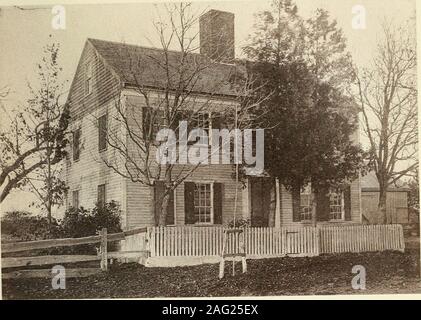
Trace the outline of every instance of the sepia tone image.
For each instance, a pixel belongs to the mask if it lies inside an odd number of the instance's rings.
[[[98,298],[262,297],[345,295],[421,294],[418,154],[417,21],[415,0],[270,0],[252,1],[65,4],[12,4],[0,7],[0,169],[1,289],[2,299],[65,299]]]

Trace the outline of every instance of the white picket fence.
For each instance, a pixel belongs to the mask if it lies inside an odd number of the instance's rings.
[[[403,251],[405,246],[404,242],[402,225],[357,225],[353,226],[327,226],[320,228],[319,242],[320,248],[320,253],[369,252],[391,250]]]
[[[393,250],[404,251],[403,229],[401,225],[350,225],[345,226],[291,227],[274,228],[258,227],[245,228],[243,234],[229,234],[225,253],[235,253],[240,251],[240,248],[243,244],[247,257],[251,258],[283,256],[287,255],[296,256],[313,256],[325,253],[362,252]],[[224,227],[211,226],[207,227],[189,226],[169,226],[167,227],[149,227],[147,235],[147,246],[150,251],[150,257],[194,257],[217,256],[221,255],[224,239]]]

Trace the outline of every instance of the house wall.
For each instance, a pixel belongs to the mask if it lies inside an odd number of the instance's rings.
[[[407,192],[390,191],[387,192],[386,209],[386,214],[392,217],[392,223],[408,223],[409,219],[408,212],[408,205]],[[364,216],[368,221],[368,223],[373,224],[383,223],[383,218],[378,210],[379,191],[368,191],[362,190],[362,211]]]
[[[328,222],[318,222],[321,224],[346,224],[361,223],[361,209],[360,178],[351,183],[351,220],[336,221]],[[292,201],[292,196],[290,192],[286,190],[286,188],[282,185],[280,194],[281,204],[281,226],[291,226],[310,225],[310,222],[293,222]]]
[[[107,66],[104,60],[99,55],[91,43],[87,40],[81,55],[69,93],[68,102],[70,105],[70,112],[72,120],[74,121],[95,110],[109,101],[113,98],[119,96],[120,90],[120,85],[119,78]],[[85,68],[88,62],[92,62],[92,75],[93,87],[92,91],[89,95],[85,95],[85,78],[86,80]]]
[[[223,183],[223,200],[222,198],[223,224],[229,223],[234,217],[234,210],[237,218],[242,217],[243,211],[242,205],[243,201],[242,185],[239,182],[237,197],[237,206],[235,206],[235,182],[232,177],[233,169],[232,165],[214,164],[201,165],[193,171],[193,173],[186,178],[185,182],[196,182]],[[153,208],[153,188],[144,184],[128,180],[126,181],[127,199],[127,228],[142,226],[150,226],[155,224]],[[139,123],[142,123],[141,108],[146,105],[144,98],[132,90],[125,90],[123,94],[126,106],[136,106],[135,110],[140,112],[135,114],[138,125],[133,123],[134,128],[138,128]],[[175,197],[175,220],[176,224],[181,225],[185,223],[184,190],[184,183],[182,183],[176,188]],[[184,166],[180,165],[173,168],[173,176],[180,174],[183,176],[193,167],[188,165]],[[215,109],[228,107],[233,101],[221,99],[213,101]],[[136,156],[137,148],[128,136],[126,142],[134,157]],[[193,102],[197,105],[202,105],[207,102],[206,98],[195,97]],[[150,96],[152,104],[159,105],[159,97],[151,93]],[[155,151],[153,149],[149,159],[155,160]],[[212,109],[212,106],[205,108],[205,110]]]
[[[97,186],[101,184],[106,184],[106,201],[116,200],[120,205],[122,210],[125,210],[124,194],[125,190],[125,184],[123,178],[106,165],[106,162],[115,162],[115,154],[109,147],[104,151],[98,151],[98,128],[96,122],[98,117],[106,113],[109,119],[112,117],[114,101],[109,101],[92,112],[71,123],[71,130],[81,128],[81,147],[79,160],[74,161],[71,148],[69,148],[69,155],[66,161],[66,181],[69,188],[67,199],[67,208],[72,205],[72,191],[79,190],[79,205],[88,208],[92,208],[97,201]],[[109,130],[120,130],[117,126],[108,120]]]
[[[77,128],[81,128],[81,147],[79,160],[74,161],[72,151],[72,137],[70,133],[69,138],[68,156],[65,165],[65,179],[69,188],[66,201],[66,209],[72,205],[72,191],[79,190],[79,205],[91,209],[97,201],[97,185],[106,184],[106,201],[116,200],[125,212],[125,185],[122,178],[105,165],[103,159],[110,160],[114,155],[110,148],[103,152],[98,152],[98,138],[97,117],[107,113],[110,120],[113,116],[115,100],[119,93],[118,89],[119,85],[117,79],[107,68],[91,44],[87,41],[81,56],[72,84],[68,100],[71,118],[70,132]],[[88,61],[92,63],[92,91],[89,95],[85,95],[84,83],[85,79],[84,67]],[[119,126],[108,121],[109,130],[120,131]]]

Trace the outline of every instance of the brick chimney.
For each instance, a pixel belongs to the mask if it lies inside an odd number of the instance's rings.
[[[200,38],[200,53],[207,56],[212,59],[219,62],[232,63],[235,57],[234,42],[234,15],[233,13],[216,10],[210,10],[201,16],[199,20]]]

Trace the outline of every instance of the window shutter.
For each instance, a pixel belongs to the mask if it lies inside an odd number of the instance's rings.
[[[221,114],[216,112],[215,113],[211,113],[211,117],[212,129],[221,129]]]
[[[168,209],[166,219],[166,225],[174,225],[175,223],[174,204],[174,194],[175,190],[170,191],[170,195],[168,205]]]
[[[300,192],[301,191],[299,187],[294,187],[292,190],[292,204],[293,218],[293,222],[297,222],[301,221],[300,206],[301,197]]]
[[[149,131],[151,123],[150,119],[151,119],[150,111],[148,107],[142,107],[142,122],[143,134],[143,138],[146,142],[149,138]]]
[[[316,195],[316,209],[317,221],[327,221],[329,220],[330,210],[330,202],[329,193],[327,188],[322,188]]]
[[[79,160],[80,150],[80,129],[78,129],[73,132],[73,160],[75,161]]]
[[[106,193],[105,184],[101,184],[103,185],[98,185],[97,190],[97,201],[98,207],[102,208],[105,205],[106,201]]]
[[[161,208],[162,201],[164,190],[164,182],[162,181],[155,181],[154,186],[154,201],[155,225],[158,225],[159,223],[160,208]]]
[[[214,183],[213,186],[213,202],[214,220],[214,224],[221,224],[223,223],[222,218],[222,211],[223,189],[223,184],[221,183]]]
[[[349,185],[348,184],[343,192],[344,198],[344,206],[345,220],[347,221],[351,221],[351,186]]]
[[[184,185],[184,196],[185,216],[185,224],[193,224],[195,223],[194,210],[194,196],[195,184],[192,182],[185,182]]]
[[[98,122],[98,145],[99,151],[105,150],[107,146],[106,142],[107,126],[107,117],[105,114],[98,119],[99,124]]]

